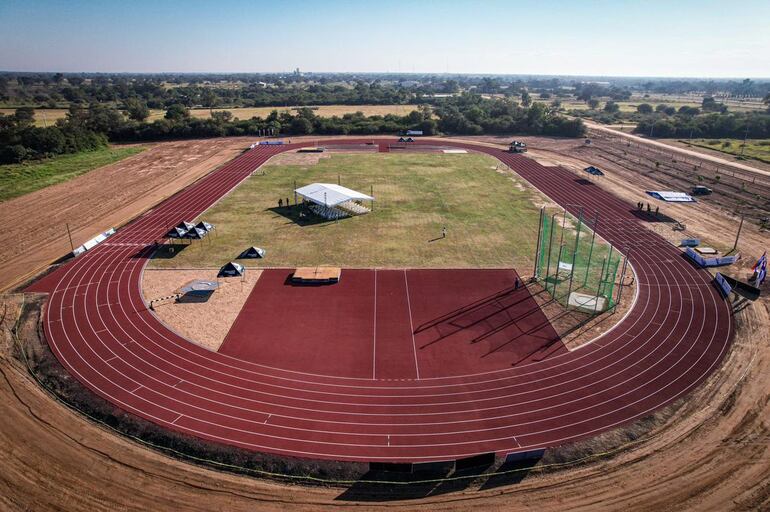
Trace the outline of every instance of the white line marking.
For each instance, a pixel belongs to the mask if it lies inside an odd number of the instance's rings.
[[[266,425],[270,418],[271,418],[272,414],[269,414],[268,416],[263,423]]]
[[[172,425],[176,424],[177,421],[183,417],[183,414],[179,414],[171,423]]]
[[[376,320],[377,316],[377,268],[374,271],[374,305],[373,338],[373,360],[372,379],[375,380],[376,378],[376,334],[377,324]]]
[[[414,357],[416,373],[418,381],[420,378],[419,369],[416,350],[416,343],[414,335],[414,331],[409,291],[407,275],[407,271],[404,269],[404,274],[408,307],[409,310],[410,328],[412,338]]]

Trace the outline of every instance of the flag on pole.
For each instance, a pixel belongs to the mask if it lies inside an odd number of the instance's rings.
[[[767,252],[766,250],[756,263],[752,269],[752,271],[756,273],[756,278],[755,282],[757,286],[761,285],[764,281],[766,277],[767,267]]]

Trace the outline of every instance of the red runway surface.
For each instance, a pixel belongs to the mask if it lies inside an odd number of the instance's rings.
[[[613,428],[652,411],[691,391],[715,369],[728,349],[733,329],[729,308],[712,286],[710,274],[692,267],[673,246],[643,226],[626,203],[564,169],[545,167],[524,157],[492,148],[447,140],[443,144],[494,155],[561,205],[577,214],[577,204],[602,215],[597,232],[622,250],[628,248],[639,287],[636,303],[627,317],[611,331],[584,349],[569,353],[552,344],[554,352],[543,359],[534,355],[513,366],[495,365],[481,362],[471,327],[487,317],[500,319],[508,308],[518,320],[521,307],[502,291],[495,305],[466,303],[459,320],[442,316],[464,306],[414,299],[411,289],[416,286],[422,296],[441,296],[442,286],[466,286],[461,278],[447,282],[426,271],[399,271],[406,278],[402,288],[398,271],[377,271],[375,294],[373,272],[344,271],[342,285],[360,278],[360,290],[350,289],[364,299],[353,318],[329,318],[325,330],[341,329],[340,347],[359,342],[349,333],[364,328],[379,338],[376,349],[351,353],[318,351],[295,360],[293,368],[271,366],[266,360],[279,357],[282,345],[304,351],[309,345],[294,337],[308,335],[293,325],[261,333],[265,359],[243,342],[248,325],[239,320],[221,353],[213,353],[192,344],[165,328],[147,309],[140,292],[141,276],[154,242],[173,224],[196,217],[273,155],[302,145],[259,146],[153,209],[92,250],[31,286],[30,290],[51,292],[44,316],[45,335],[56,356],[76,379],[119,407],[164,426],[190,434],[251,449],[304,457],[367,461],[415,461],[444,460],[488,452],[513,452],[556,445]],[[487,338],[492,322],[476,332],[488,353],[506,338]],[[413,335],[412,354],[418,353],[413,377],[398,381],[411,370],[407,357]],[[279,312],[284,305],[265,295],[262,305]],[[364,302],[386,296],[384,309]],[[424,346],[436,353],[421,359],[418,351]],[[377,375],[375,360],[391,361]],[[282,276],[268,271],[264,285]],[[469,330],[461,335],[450,331],[460,326]],[[451,301],[460,291],[444,290]],[[373,361],[358,361],[365,352]],[[340,359],[329,365],[322,357]],[[510,329],[503,336],[516,337]],[[411,324],[403,319],[411,312]]]
[[[327,286],[294,286],[288,283],[292,270],[265,270],[259,280],[218,352],[240,359],[302,373],[352,378],[408,380],[455,376],[496,370],[566,351],[557,334],[525,287],[514,290],[516,274],[513,270],[344,270],[342,279],[338,284]]]

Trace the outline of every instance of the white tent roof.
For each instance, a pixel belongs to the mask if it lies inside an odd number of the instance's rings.
[[[318,183],[313,183],[296,189],[295,192],[301,196],[319,205],[334,206],[352,200],[375,200],[372,197],[336,184]]]
[[[648,191],[649,194],[656,198],[661,199],[668,202],[695,202],[694,198],[687,194],[682,192],[668,191]]]

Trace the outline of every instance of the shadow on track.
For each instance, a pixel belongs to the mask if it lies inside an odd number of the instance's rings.
[[[371,464],[369,471],[335,499],[339,501],[366,502],[382,502],[423,499],[429,497],[458,492],[471,488],[482,490],[517,484],[525,479],[530,472],[540,461],[543,455],[543,449],[520,454],[514,454],[507,459],[495,458],[494,454],[485,454],[455,461],[419,464]]]

